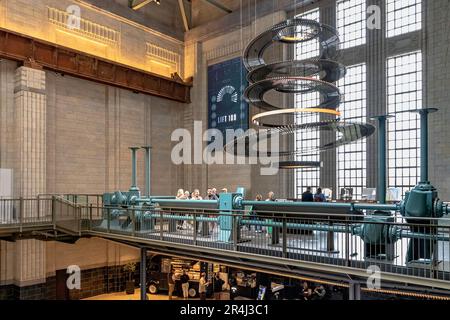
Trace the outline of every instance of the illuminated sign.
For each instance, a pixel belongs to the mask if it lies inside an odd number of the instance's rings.
[[[217,129],[221,131],[225,138],[227,129],[240,129],[247,130],[249,123],[248,105],[243,98],[243,94],[248,84],[246,78],[246,71],[240,57],[217,64],[208,67],[208,129]]]

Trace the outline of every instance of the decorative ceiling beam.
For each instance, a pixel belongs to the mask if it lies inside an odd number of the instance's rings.
[[[36,68],[41,68],[58,72],[104,84],[164,98],[177,101],[184,103],[190,103],[190,89],[191,85],[180,80],[176,80],[151,73],[128,66],[112,61],[100,58],[70,48],[64,47],[27,36],[4,29],[0,29],[0,58],[8,59],[20,62],[28,66]]]
[[[184,26],[186,32],[190,30],[190,29],[186,13],[184,5],[184,1],[182,0],[178,0],[179,5],[182,18]]]
[[[228,13],[232,13],[233,11],[223,5],[219,2],[215,0],[202,0],[224,11]]]
[[[133,9],[134,10],[138,10],[150,3],[153,2],[157,3],[158,5],[160,4],[160,0],[146,0],[138,4],[135,4],[136,0],[129,0],[129,7]]]

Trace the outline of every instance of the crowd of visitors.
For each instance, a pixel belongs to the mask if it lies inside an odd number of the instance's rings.
[[[176,199],[183,200],[219,200],[219,194],[216,188],[212,188],[208,188],[206,192],[205,199],[201,197],[199,189],[195,189],[192,193],[187,190],[179,189],[176,196]],[[302,194],[301,200],[304,202],[326,202],[326,197],[321,188],[319,187],[317,188],[315,193],[313,195],[311,187],[307,187],[305,191]],[[266,201],[276,201],[275,194],[272,190],[267,195]],[[257,194],[255,200],[258,201],[263,201],[263,197],[261,194]],[[227,193],[228,189],[223,187],[221,190],[222,193]]]
[[[206,300],[207,296],[207,291],[216,300],[220,300],[223,298],[221,294],[224,290],[225,281],[221,279],[220,274],[216,273],[208,280],[205,271],[200,274],[198,289],[200,300]],[[311,283],[305,281],[301,283],[300,289],[298,292],[300,300],[325,300],[329,298],[327,290],[324,285]],[[189,290],[190,286],[189,281],[191,280],[185,270],[183,270],[181,275],[176,276],[172,268],[168,274],[169,293],[169,300],[172,300],[176,281],[181,282],[182,294],[183,299],[189,299]],[[234,300],[237,295],[239,295],[238,288],[237,277],[235,273],[232,273],[229,278],[227,287],[229,287],[229,300]],[[255,280],[253,288],[257,290],[256,279]],[[270,299],[278,300],[274,294]]]
[[[203,198],[200,193],[199,189],[195,189],[191,192],[187,190],[179,189],[176,196],[176,199],[183,200],[203,200]],[[204,199],[207,200],[217,200],[219,199],[219,195],[216,188],[208,188]],[[227,193],[227,188],[223,188],[221,193]]]
[[[177,192],[176,199],[181,200],[219,200],[219,195],[216,188],[212,187],[207,189],[206,194],[204,199],[201,195],[199,189],[195,189],[192,193],[187,190],[179,189]],[[199,233],[205,234],[202,229],[203,227],[208,229],[206,234],[210,234],[217,230],[217,223],[213,222],[207,223],[207,227],[204,227],[204,225],[197,222],[197,229]],[[185,221],[179,221],[177,227],[179,230],[188,229],[192,229],[193,225],[190,224]],[[215,212],[211,212],[210,217],[217,217],[217,214]],[[227,188],[222,188],[222,193],[228,193]]]
[[[215,187],[211,187],[207,189],[204,199],[200,194],[199,189],[195,189],[192,193],[187,190],[179,189],[176,196],[176,199],[181,200],[218,200],[220,196]],[[312,188],[308,186],[302,194],[301,201],[306,202],[326,202],[326,197],[319,186],[314,194],[311,192]],[[258,223],[258,221],[268,220],[259,217],[256,211],[252,211],[251,218],[256,223],[250,227],[256,232],[265,234],[266,237],[270,237],[272,229],[273,228],[264,226],[263,223]],[[254,201],[277,201],[273,191],[269,191],[265,199],[262,194],[257,194]],[[204,229],[208,228],[206,234],[209,235],[219,230],[216,222],[209,222]],[[177,229],[182,229],[193,228],[193,226],[185,223],[187,222],[180,221]],[[201,229],[203,228],[203,224],[197,224],[197,229],[199,233],[205,234]],[[213,217],[217,217],[217,213],[212,212],[207,216]],[[227,193],[229,189],[225,188],[221,188],[221,193]]]

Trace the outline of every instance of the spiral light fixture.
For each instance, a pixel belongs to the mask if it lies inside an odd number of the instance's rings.
[[[251,118],[256,126],[268,128],[280,135],[292,135],[301,130],[334,131],[340,135],[335,141],[324,143],[317,147],[291,150],[283,150],[278,153],[279,157],[298,155],[315,151],[324,151],[368,137],[375,132],[375,128],[372,124],[341,121],[338,117],[342,114],[337,110],[342,100],[341,92],[334,83],[345,76],[347,67],[336,61],[339,54],[340,40],[336,29],[313,20],[294,18],[279,23],[257,36],[249,43],[244,52],[243,61],[248,73],[247,79],[250,84],[244,92],[244,99],[252,106],[260,111]],[[320,53],[318,59],[289,60],[267,63],[264,59],[264,53],[268,48],[277,43],[292,45],[313,41],[319,41]],[[287,108],[268,101],[265,96],[270,92],[277,92],[283,94],[299,94],[318,93],[321,101],[316,105]],[[227,144],[225,148],[233,148],[235,155],[246,156],[250,154],[258,154],[256,142],[270,138],[270,134],[262,136],[256,133],[248,133]],[[289,124],[282,121],[270,121],[269,118],[278,115],[295,115],[300,113],[314,113],[334,115],[338,118],[332,120],[298,124]],[[241,142],[245,142],[245,155],[235,146]],[[292,165],[286,168],[305,167]]]

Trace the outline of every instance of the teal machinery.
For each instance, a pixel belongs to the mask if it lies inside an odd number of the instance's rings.
[[[235,193],[222,193],[218,200],[178,200],[173,197],[150,196],[150,147],[132,147],[132,186],[128,192],[104,193],[105,218],[101,227],[150,231],[155,227],[154,220],[160,218],[170,221],[169,231],[176,231],[176,222],[183,220],[195,220],[194,227],[199,223],[217,222],[220,226],[219,242],[234,243],[238,239],[233,232],[235,224],[244,225],[259,224],[274,227],[273,231],[285,227],[289,229],[350,233],[359,236],[364,241],[366,259],[373,258],[392,260],[396,241],[403,238],[409,238],[406,262],[414,262],[431,263],[436,253],[436,241],[445,240],[433,233],[436,228],[431,228],[430,224],[437,220],[429,218],[441,218],[450,212],[448,204],[440,200],[436,188],[432,186],[428,178],[428,115],[438,109],[428,108],[406,112],[418,112],[420,117],[421,146],[420,181],[413,189],[406,193],[403,202],[386,204],[386,123],[390,116],[384,115],[372,118],[378,122],[378,168],[377,203],[339,203],[273,202],[245,200],[245,190],[239,187]],[[350,228],[338,224],[292,223],[285,224],[276,218],[277,213],[287,213],[317,212],[323,214],[342,213],[360,216]],[[145,172],[146,195],[141,195],[136,182],[136,152],[142,148],[146,151]],[[251,220],[242,215],[236,219],[236,212],[243,212],[246,207],[252,207],[265,212],[273,212],[275,218],[271,220]],[[392,223],[394,220],[393,211],[400,212],[410,225],[409,231]],[[175,209],[189,213],[200,209],[204,213],[209,210],[218,213],[217,217],[209,215],[181,215],[170,213]],[[367,214],[363,215],[361,210],[367,210]]]

